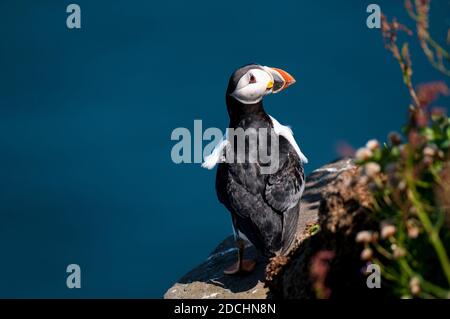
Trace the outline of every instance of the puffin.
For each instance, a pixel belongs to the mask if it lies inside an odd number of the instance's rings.
[[[256,266],[256,259],[246,259],[244,255],[247,240],[254,245],[258,253],[270,258],[275,256],[286,255],[294,242],[300,210],[300,201],[305,185],[304,165],[308,162],[294,138],[291,128],[283,125],[265,111],[263,104],[264,97],[270,94],[278,93],[295,83],[294,77],[284,70],[252,63],[239,68],[233,72],[229,80],[225,98],[229,119],[229,124],[225,136],[216,146],[210,155],[206,156],[202,165],[204,168],[211,169],[217,166],[215,187],[218,199],[230,213],[237,250],[237,260],[223,272],[228,275],[252,272]],[[275,169],[267,169],[268,161],[257,156],[251,156],[252,148],[258,151],[263,151],[269,154],[269,164],[276,162]],[[229,131],[243,130],[247,134],[230,136]],[[236,138],[242,138],[244,147],[238,150]],[[244,156],[239,159],[236,154],[243,151]],[[269,152],[268,149],[273,150],[272,146],[276,146],[276,152]]]

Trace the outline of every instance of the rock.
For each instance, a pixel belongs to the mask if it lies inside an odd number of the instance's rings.
[[[363,245],[356,243],[355,238],[357,233],[362,230],[376,230],[378,225],[371,217],[371,211],[372,199],[368,190],[367,180],[360,175],[360,170],[350,164],[349,168],[334,176],[320,192],[322,197],[317,211],[319,232],[312,234],[304,231],[301,239],[298,244],[287,257],[287,262],[280,266],[274,260],[268,267],[266,284],[270,289],[269,297],[284,299],[345,298],[356,299],[385,297],[386,291],[382,289],[368,289],[364,272],[366,264],[360,258]]]
[[[223,274],[224,268],[235,262],[236,254],[232,235],[220,243],[214,251],[209,255],[205,261],[178,280],[164,295],[164,299],[203,299],[208,298],[241,299],[249,298],[256,299],[262,299],[279,296],[286,297],[280,292],[284,290],[284,278],[291,278],[286,275],[293,266],[293,262],[290,257],[275,257],[269,262],[260,257],[256,270],[252,274],[239,276],[228,276]],[[354,169],[353,161],[349,159],[344,159],[333,162],[314,171],[307,177],[307,182],[301,205],[296,241],[290,254],[294,254],[309,235],[310,230],[319,222],[319,210],[326,190],[342,173]],[[256,257],[256,250],[250,244],[245,253]],[[265,281],[269,282],[268,287]],[[301,262],[301,258],[296,263]]]
[[[224,268],[232,264],[236,259],[236,249],[234,243],[233,236],[229,236],[214,250],[204,262],[185,275],[166,292],[164,296],[165,299],[199,299],[216,298],[225,299],[234,298],[243,299],[247,298],[258,299],[266,298],[267,291],[262,282],[264,275],[264,262],[258,262],[256,270],[252,273],[248,275],[236,276],[228,276],[223,274]],[[256,252],[253,246],[248,245],[246,249],[246,256],[256,257]]]

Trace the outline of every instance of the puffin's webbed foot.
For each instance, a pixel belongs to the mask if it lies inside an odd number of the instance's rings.
[[[243,273],[249,273],[253,271],[255,269],[256,263],[254,260],[246,259],[245,260],[241,260],[241,262],[237,262],[232,265],[224,270],[224,274],[229,275],[233,275]]]
[[[232,265],[224,270],[224,274],[228,275],[232,275],[244,273],[248,273],[252,272],[255,268],[256,264],[255,260],[248,259],[244,259],[243,257],[244,255],[245,245],[244,241],[240,240],[238,240],[238,260]]]

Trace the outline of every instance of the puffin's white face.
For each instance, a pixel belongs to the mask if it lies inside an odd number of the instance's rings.
[[[242,103],[247,104],[253,104],[258,102],[266,95],[272,92],[273,87],[274,83],[273,76],[265,71],[261,69],[251,69],[241,77],[237,85],[235,90],[230,95]]]
[[[234,90],[230,95],[243,104],[253,104],[257,103],[263,99],[263,97],[271,93],[278,93],[295,82],[295,79],[288,73],[280,69],[263,66],[259,68],[255,67],[250,69],[241,76]]]

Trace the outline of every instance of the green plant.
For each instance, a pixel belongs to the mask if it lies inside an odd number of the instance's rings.
[[[356,156],[363,178],[367,180],[373,199],[373,216],[379,223],[379,231],[363,231],[356,236],[356,240],[365,245],[360,258],[379,264],[382,269],[382,274],[389,284],[393,295],[403,297],[434,298],[450,298],[450,260],[449,256],[450,238],[449,211],[450,191],[450,163],[449,159],[450,139],[450,120],[444,109],[430,106],[441,95],[449,95],[449,90],[445,82],[433,82],[414,87],[412,79],[412,64],[407,42],[399,48],[397,44],[398,34],[401,30],[412,36],[410,30],[396,21],[388,21],[384,15],[382,21],[382,32],[386,47],[398,62],[412,101],[409,107],[409,117],[401,135],[397,133],[390,133],[387,143],[381,144],[374,140],[369,141],[365,147],[358,150]],[[447,73],[443,60],[448,58],[447,52],[429,36],[428,27],[429,1],[418,0],[413,4],[409,1],[405,1],[407,10],[416,22],[419,41],[430,62],[442,72]]]

